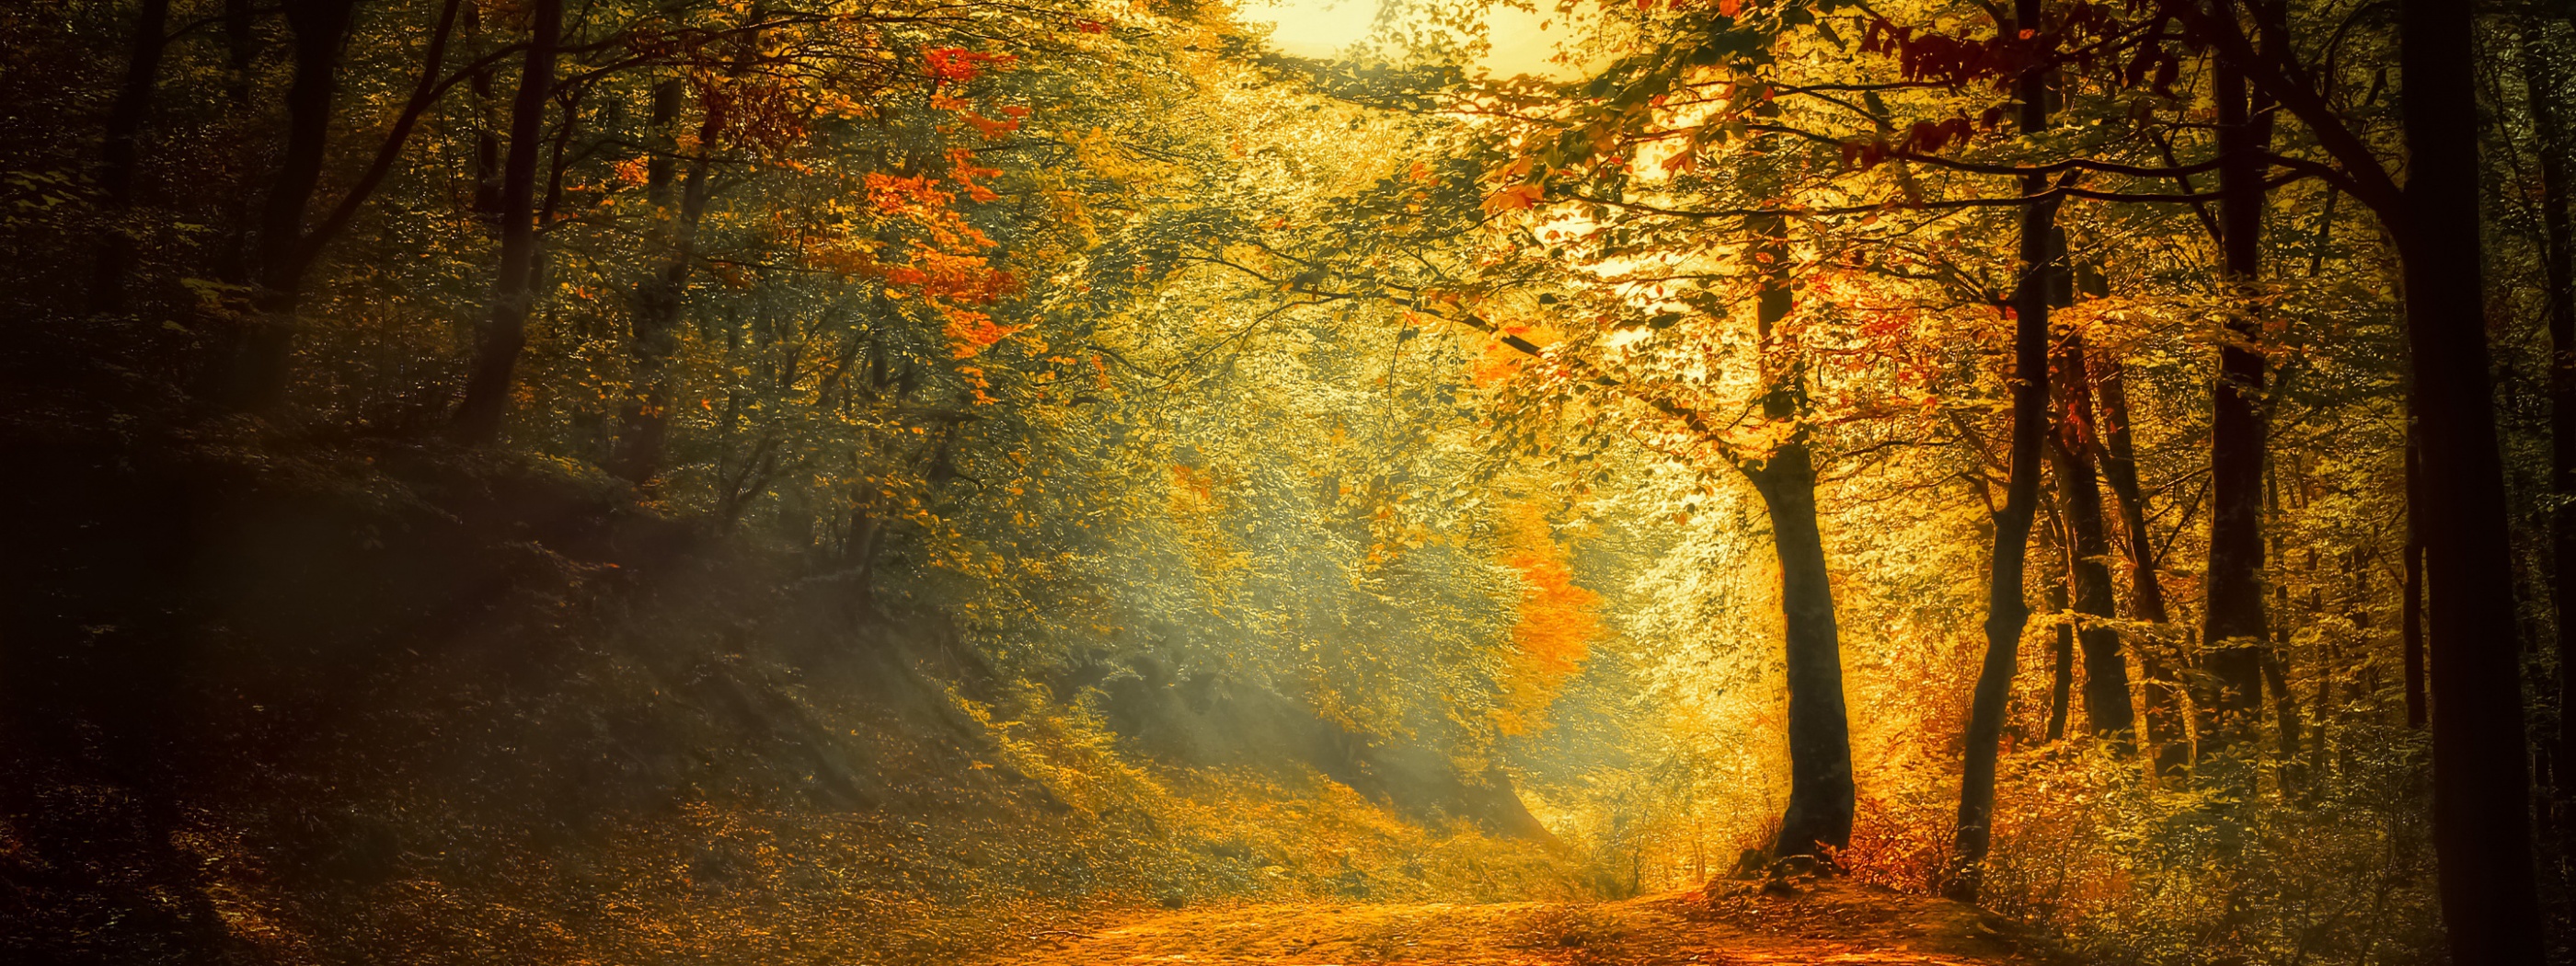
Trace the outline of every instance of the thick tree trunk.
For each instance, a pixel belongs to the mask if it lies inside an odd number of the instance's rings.
[[[2026,552],[2040,483],[2040,459],[2047,428],[2048,360],[2048,303],[2044,281],[2057,202],[2052,199],[2029,203],[2023,210],[2020,228],[2020,276],[2015,297],[2013,424],[2006,503],[1994,516],[1995,542],[1991,560],[1985,655],[1973,696],[1966,738],[1961,798],[1955,832],[1954,863],[1945,892],[1966,902],[1975,900],[1990,847],[1999,746],[2012,679],[2016,673],[2019,640],[2028,616],[2023,587]],[[2019,127],[2028,134],[2048,126],[2044,72],[2034,68],[2018,79]],[[2039,0],[2015,0],[2016,22],[2039,23]],[[2033,175],[2020,179],[2024,195],[2039,195],[2048,188],[2044,177]]]
[[[1818,855],[1818,846],[1848,846],[1855,798],[1839,652],[1839,635],[1814,503],[1814,468],[1805,443],[1784,444],[1759,471],[1756,483],[1771,518],[1776,552],[1781,565],[1789,700],[1790,793],[1774,855]]]
[[[2101,405],[2100,464],[2120,514],[2131,571],[2131,618],[2160,626],[2171,621],[2146,524],[2147,500],[2138,481],[2130,415],[2126,400],[2124,365],[2107,355],[2096,358],[2095,390]],[[2147,740],[2153,747],[2154,766],[2159,779],[2176,779],[2187,772],[2191,746],[2184,720],[2178,683],[2156,647],[2137,647],[2143,678],[2143,712]]]
[[[2058,431],[2049,448],[2061,495],[2071,547],[2069,559],[2080,643],[2086,676],[2082,693],[2089,727],[2094,734],[2124,748],[2133,740],[2135,724],[2125,657],[2117,630],[2107,622],[2116,616],[2116,596],[2106,561],[2110,555],[2100,489],[2092,455],[2098,447],[2093,435],[2092,396],[2081,335],[2070,333],[2059,344],[2052,385],[2059,406]]]
[[[288,378],[294,318],[301,300],[304,263],[297,255],[303,241],[306,214],[320,181],[333,120],[337,69],[351,24],[355,0],[289,0],[282,9],[293,36],[293,74],[285,99],[288,121],[285,145],[258,222],[256,318],[228,339],[213,364],[208,397],[218,407],[238,411],[265,411],[281,402]]]
[[[1787,680],[1791,789],[1773,855],[1819,855],[1823,845],[1841,849],[1849,844],[1855,797],[1839,648],[1839,634],[1815,503],[1816,474],[1803,425],[1768,458],[1743,469],[1764,500],[1771,521],[1777,558],[1781,568]],[[1802,371],[1791,361],[1772,362],[1776,329],[1792,309],[1785,221],[1776,214],[1749,219],[1761,273],[1756,315],[1770,389],[1762,402],[1767,419],[1803,420],[1805,405]]]
[[[2202,757],[2241,744],[2259,720],[2266,629],[2261,580],[2265,562],[2261,518],[2265,433],[2259,406],[2265,383],[2265,363],[2258,346],[2259,324],[2254,317],[2264,200],[2262,142],[2241,67],[2220,57],[2214,68],[2221,164],[2221,236],[2227,285],[2240,294],[2244,305],[2229,317],[2213,392],[2211,504],[2204,631],[2211,691],[2200,704]],[[2222,15],[2233,15],[2221,0]]]
[[[139,161],[141,132],[150,107],[166,45],[169,0],[142,0],[126,70],[106,122],[98,179],[102,210],[118,222],[131,208],[135,198],[135,175]],[[134,259],[134,243],[124,224],[109,224],[97,252],[89,296],[89,310],[94,313],[118,311],[124,306],[124,285]]]
[[[529,12],[531,37],[513,107],[508,155],[504,166],[501,195],[501,255],[492,311],[480,333],[466,392],[453,420],[459,435],[470,442],[488,442],[497,438],[506,412],[515,364],[525,344],[525,327],[534,299],[535,238],[533,201],[544,118],[553,89],[562,10],[561,0],[534,0]]]
[[[2485,331],[2472,7],[2452,0],[2402,0],[2400,11],[2401,108],[2408,156],[2400,243],[2423,475],[2427,566],[2434,580],[2429,643],[2434,759],[2434,833],[2441,904],[2453,963],[2483,966],[2533,966],[2544,961],[2530,831],[2530,799],[2511,550]]]

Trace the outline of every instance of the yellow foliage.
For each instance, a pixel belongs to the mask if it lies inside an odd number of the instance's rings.
[[[1498,682],[1502,692],[1498,705],[1491,713],[1503,735],[1524,735],[1543,728],[1545,714],[1568,679],[1578,672],[1589,655],[1590,645],[1602,632],[1599,595],[1574,583],[1564,550],[1552,533],[1543,508],[1535,500],[1513,503],[1505,510],[1503,564],[1519,572],[1523,586],[1509,654]]]

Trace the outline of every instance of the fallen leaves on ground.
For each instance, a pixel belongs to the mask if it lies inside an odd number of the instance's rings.
[[[1189,911],[1140,920],[1087,935],[1063,932],[1030,936],[1030,947],[1000,961],[1011,966],[1173,963],[1321,966],[1403,963],[1437,966],[1594,966],[1812,964],[1846,966],[2001,966],[2044,962],[2042,953],[2018,940],[2009,925],[1971,906],[1827,879],[1782,895],[1735,883],[1717,883],[1708,889],[1600,903],[1396,904],[1280,903]]]

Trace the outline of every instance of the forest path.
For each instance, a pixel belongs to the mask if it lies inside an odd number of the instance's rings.
[[[1760,966],[1768,964],[1833,964],[1837,966],[2000,966],[2048,962],[2040,952],[2017,941],[2006,923],[1970,906],[1828,880],[1783,896],[1728,882],[1699,891],[1599,903],[1405,904],[1270,904],[1176,913],[1082,935],[1038,936],[1040,948],[1002,961],[1013,966],[1107,966],[1111,964],[1266,964],[1314,966],[1398,963],[1438,966]]]

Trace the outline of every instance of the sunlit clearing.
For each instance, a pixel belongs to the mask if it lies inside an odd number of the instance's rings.
[[[1326,59],[1342,56],[1369,41],[1383,9],[1379,0],[1267,0],[1242,6],[1240,16],[1249,23],[1273,25],[1270,44],[1281,52],[1303,57]],[[1579,69],[1556,62],[1559,51],[1589,19],[1573,14],[1543,14],[1494,5],[1481,12],[1488,49],[1476,60],[1475,68],[1499,78],[1525,74],[1561,79],[1573,76]]]
[[[1381,8],[1378,0],[1270,0],[1245,5],[1240,12],[1245,21],[1274,25],[1269,42],[1282,52],[1309,58],[1329,58],[1341,55],[1367,37]]]

